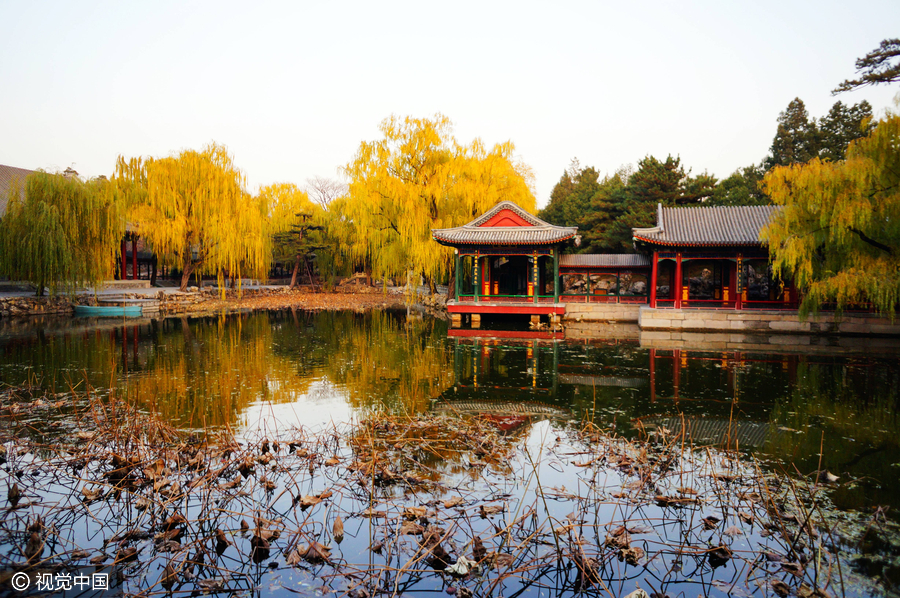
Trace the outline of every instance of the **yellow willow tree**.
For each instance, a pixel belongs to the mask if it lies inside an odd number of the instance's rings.
[[[353,261],[370,265],[373,274],[379,277],[405,275],[409,272],[424,274],[430,281],[444,278],[450,270],[452,250],[432,241],[430,229],[452,227],[464,224],[502,200],[511,200],[527,210],[535,210],[535,199],[530,186],[532,175],[526,166],[515,161],[513,143],[496,144],[489,152],[478,139],[466,146],[460,145],[452,135],[452,122],[446,117],[439,114],[430,119],[401,118],[393,116],[381,122],[382,140],[362,143],[354,160],[342,170],[350,181],[348,198],[331,204],[329,211],[336,210],[332,232],[339,237]]]
[[[96,286],[113,276],[116,252],[124,231],[124,211],[106,180],[101,178],[85,182],[76,177],[37,171],[27,177],[23,198],[18,181],[11,185],[7,211],[0,223],[0,272],[14,280],[27,280],[35,284],[39,297],[47,286],[54,295],[60,290],[72,292],[79,286],[88,284]]]
[[[223,145],[211,144],[201,151],[186,150],[175,156],[160,158],[133,158],[129,160],[119,157],[114,182],[117,188],[129,201],[128,219],[135,232],[143,237],[163,262],[182,270],[181,291],[186,290],[191,275],[216,274],[222,287],[226,275],[239,280],[243,276],[264,277],[270,264],[272,243],[269,217],[265,203],[245,192],[245,180],[241,171],[237,170]]]
[[[871,302],[880,312],[893,316],[900,294],[900,116],[889,113],[868,136],[851,143],[844,161],[831,162],[814,159],[805,164],[773,168],[763,180],[765,192],[783,209],[762,233],[763,240],[768,242],[775,274],[789,276],[804,294],[802,313],[815,312],[823,304],[835,304],[839,311],[850,304]]]
[[[324,248],[321,231],[324,227],[325,210],[318,204],[311,201],[307,193],[290,183],[276,183],[259,189],[258,200],[263,202],[263,207],[269,215],[270,223],[270,230],[274,243],[274,260],[279,261],[290,261],[294,263],[290,288],[295,288],[302,263],[308,267],[307,256],[311,253]]]

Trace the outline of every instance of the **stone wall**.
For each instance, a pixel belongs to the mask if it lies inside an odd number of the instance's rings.
[[[780,334],[714,333],[646,330],[640,331],[638,339],[642,348],[671,350],[675,349],[709,351],[784,351],[789,352],[794,351],[806,354],[826,354],[830,355],[850,353],[900,353],[900,345],[895,338],[884,336],[875,337],[798,334]]]
[[[784,335],[867,335],[900,336],[900,320],[893,322],[886,318],[873,314],[845,314],[839,319],[830,313],[811,316],[804,320],[800,319],[797,313],[771,310],[706,310],[654,309],[644,305],[639,312],[638,324],[643,332],[653,331],[658,339],[675,339],[672,335],[697,332],[730,334],[737,333]]]
[[[12,296],[10,297],[0,297],[0,317],[53,315],[53,314],[70,315],[73,311],[73,303],[71,299],[63,296],[47,297]]]
[[[585,322],[614,322],[618,323],[629,322],[638,323],[641,304],[593,303],[583,303],[567,302],[564,322],[567,327],[574,323]]]

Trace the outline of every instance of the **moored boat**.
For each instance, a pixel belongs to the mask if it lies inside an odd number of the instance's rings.
[[[138,305],[129,305],[125,306],[115,305],[99,305],[95,306],[87,305],[76,305],[74,308],[74,315],[86,317],[138,317],[142,316],[142,306]]]

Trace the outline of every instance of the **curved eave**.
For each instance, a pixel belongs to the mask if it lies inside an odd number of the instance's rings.
[[[743,247],[755,245],[763,246],[767,244],[760,241],[752,242],[691,242],[669,241],[664,241],[656,239],[649,239],[644,237],[634,236],[632,240],[643,242],[649,244],[670,247],[677,247],[681,246],[694,247]]]
[[[480,240],[462,241],[445,239],[433,235],[433,239],[440,244],[448,246],[469,245],[498,246],[520,246],[525,245],[529,246],[538,245],[552,245],[570,240],[576,236],[574,233],[557,239],[547,240],[502,241]]]

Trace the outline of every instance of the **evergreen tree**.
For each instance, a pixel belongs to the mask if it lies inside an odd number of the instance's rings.
[[[861,75],[858,79],[846,80],[831,93],[835,94],[860,88],[869,85],[875,85],[900,81],[900,38],[882,40],[879,47],[856,61],[856,72]]]
[[[848,106],[839,101],[834,104],[827,115],[819,120],[819,157],[833,161],[843,160],[850,142],[866,136],[873,126],[871,105],[864,100],[857,105]]]
[[[753,165],[738,169],[728,177],[720,181],[709,200],[707,205],[729,206],[752,205],[766,205],[771,203],[770,199],[759,187],[765,173],[762,166]]]
[[[581,231],[588,245],[585,250],[596,251],[633,252],[632,228],[652,226],[656,223],[657,205],[671,206],[696,204],[704,201],[712,195],[716,186],[716,178],[705,173],[692,178],[682,165],[679,158],[670,155],[664,162],[650,155],[639,161],[637,170],[631,173],[621,171],[613,177],[605,179],[599,191],[592,199],[590,212],[580,221]]]
[[[798,98],[794,98],[784,111],[779,114],[777,129],[765,165],[767,169],[777,166],[784,166],[797,163],[804,163],[818,155],[818,134],[815,121],[810,119],[804,103]]]

